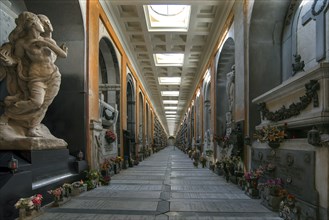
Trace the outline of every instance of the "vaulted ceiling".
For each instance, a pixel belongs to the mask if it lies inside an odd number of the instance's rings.
[[[217,43],[225,23],[234,3],[232,0],[172,0],[168,1],[164,0],[108,0],[103,2],[109,14],[110,19],[115,25],[120,38],[122,38],[124,46],[127,50],[128,57],[130,56],[142,83],[147,92],[160,119],[167,130],[169,135],[175,135],[186,110],[194,94],[199,81],[205,72],[206,65]],[[149,31],[145,14],[145,5],[190,5],[190,17],[187,31]],[[179,66],[157,66],[153,56],[158,53],[168,53],[172,54],[180,53],[184,54],[183,64]],[[181,81],[179,85],[160,85],[158,77],[181,77]],[[179,91],[179,97],[162,96],[160,91]],[[164,104],[163,100],[178,100],[178,104]],[[166,110],[168,106],[176,108],[177,106],[177,110]],[[175,114],[177,118],[168,119],[169,115]]]

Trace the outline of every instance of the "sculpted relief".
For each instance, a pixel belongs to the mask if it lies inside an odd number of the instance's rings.
[[[45,125],[41,124],[48,108],[58,93],[61,81],[61,75],[58,68],[55,64],[57,57],[66,58],[68,49],[65,45],[58,46],[52,36],[53,28],[49,19],[44,15],[37,15],[30,12],[23,12],[15,20],[16,26],[9,36],[9,42],[3,44],[0,48],[0,81],[5,80],[8,94],[4,99],[2,106],[4,112],[0,117],[0,149],[14,149],[12,146],[19,149],[39,149],[65,147],[67,144],[63,140],[55,138],[49,131]]]

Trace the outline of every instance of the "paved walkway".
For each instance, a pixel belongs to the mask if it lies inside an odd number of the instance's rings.
[[[192,220],[197,219],[208,220],[238,220],[242,219],[251,220],[279,220],[278,214],[270,211],[261,205],[259,200],[254,200],[245,195],[236,185],[230,183],[226,183],[223,177],[218,176],[206,168],[194,168],[191,160],[179,150],[169,147],[146,159],[137,166],[121,171],[121,173],[112,177],[110,185],[97,188],[91,191],[84,193],[58,208],[47,208],[46,213],[36,219],[38,220],[46,220],[50,219],[63,220],[85,220],[89,219],[96,220],[117,220],[121,219],[128,220],[147,220],[151,219],[160,220],[176,220],[185,219]]]

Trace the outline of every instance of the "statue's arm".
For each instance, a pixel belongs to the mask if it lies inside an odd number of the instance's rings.
[[[61,45],[61,47],[58,46],[55,42],[53,43],[49,41],[45,40],[38,40],[38,44],[39,43],[44,46],[48,47],[60,57],[65,58],[67,57],[68,48],[64,45],[66,44]]]

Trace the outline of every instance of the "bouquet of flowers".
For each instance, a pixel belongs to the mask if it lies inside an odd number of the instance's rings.
[[[31,198],[31,197],[27,198],[21,198],[16,202],[15,207],[17,209],[23,209],[30,210],[34,209],[34,204]]]
[[[105,133],[105,137],[106,141],[110,144],[114,142],[116,140],[116,136],[114,132],[111,130],[107,130]]]
[[[262,143],[267,142],[282,142],[286,135],[284,131],[275,126],[269,126],[265,127],[265,126],[261,129],[256,131],[254,135],[255,138],[257,138],[257,142],[258,141]]]
[[[62,197],[63,188],[61,187],[59,187],[53,190],[50,190],[47,192],[53,196],[55,201],[59,201]]]
[[[71,193],[73,188],[72,184],[66,183],[65,182],[62,186],[64,192],[64,196],[66,197],[70,197],[69,196]]]
[[[40,209],[43,197],[41,194],[37,194],[33,196],[32,195],[31,199],[33,203],[33,205],[37,211],[38,210]]]

